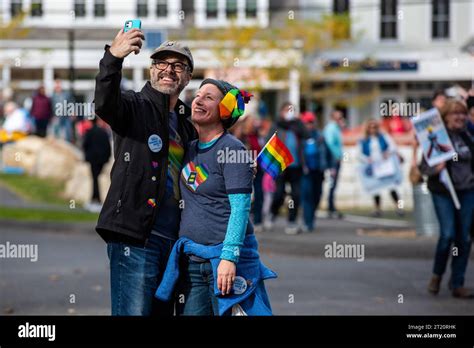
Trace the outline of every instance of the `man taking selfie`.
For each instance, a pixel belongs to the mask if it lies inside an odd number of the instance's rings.
[[[142,47],[143,32],[137,28],[126,32],[121,29],[110,46],[106,46],[96,79],[95,96],[95,113],[111,126],[114,137],[114,163],[111,174],[111,184],[96,226],[97,233],[107,242],[107,249],[110,265],[112,315],[173,315],[173,303],[162,303],[153,297],[162,276],[171,249],[177,237],[180,217],[180,196],[178,180],[187,143],[197,137],[190,119],[190,108],[177,98],[192,77],[194,63],[190,50],[178,42],[166,41],[151,54],[150,78],[140,92],[129,91],[121,92],[120,87],[123,59],[133,52],[138,55]]]

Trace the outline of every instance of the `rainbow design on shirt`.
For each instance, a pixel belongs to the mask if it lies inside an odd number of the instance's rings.
[[[174,196],[176,200],[180,200],[179,181],[179,174],[181,170],[182,165],[184,156],[184,150],[183,146],[173,139],[170,138],[169,142],[169,146],[168,161],[169,159],[168,174],[167,187],[171,190],[172,188]]]
[[[200,165],[196,165],[191,161],[183,168],[182,173],[182,177],[184,181],[188,188],[195,192],[200,185],[206,181],[209,175],[205,167]]]

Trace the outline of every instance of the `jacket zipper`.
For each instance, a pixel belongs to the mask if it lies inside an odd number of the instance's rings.
[[[165,176],[166,174],[165,168],[168,169],[168,158],[169,136],[169,115],[163,115],[164,126],[165,130],[164,129],[165,137],[166,141],[162,144],[165,152],[162,161],[161,165],[160,180],[159,186],[155,196],[157,196],[156,203],[157,207],[154,208],[152,218],[150,223],[148,227],[148,232],[145,241],[145,246],[147,242],[151,233],[152,228],[155,220],[156,219],[157,209],[159,209],[164,193],[165,186],[166,180]],[[169,111],[169,101],[167,96],[165,99],[165,110]]]
[[[120,213],[121,204],[121,200],[123,196],[123,188],[125,184],[126,178],[128,174],[128,163],[122,180],[121,188],[121,192],[119,198],[119,200],[117,201],[115,213],[117,214]]]

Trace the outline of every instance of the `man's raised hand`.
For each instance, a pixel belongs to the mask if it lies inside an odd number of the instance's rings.
[[[139,53],[142,46],[142,40],[146,40],[143,33],[140,29],[134,28],[127,32],[123,32],[123,29],[120,30],[117,35],[114,39],[111,46],[109,50],[112,55],[118,58],[124,58],[130,54],[131,52]]]

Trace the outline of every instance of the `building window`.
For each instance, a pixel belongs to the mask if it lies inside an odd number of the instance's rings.
[[[432,0],[432,38],[436,39],[441,38],[449,38],[449,26],[450,8],[450,4],[449,0]]]
[[[43,15],[42,2],[41,0],[33,0],[31,4],[31,16],[34,17],[40,17]]]
[[[257,16],[257,0],[246,0],[245,6],[246,5],[245,9],[246,17],[249,18],[256,18]]]
[[[209,18],[217,18],[218,12],[218,1],[216,0],[206,0],[206,17]]]
[[[227,18],[233,18],[237,17],[237,0],[226,0],[226,14]]]
[[[334,0],[333,3],[333,13],[336,14],[343,14],[349,12],[349,0]]]
[[[11,17],[14,17],[21,14],[22,10],[22,1],[20,0],[12,0],[10,3],[10,9]]]
[[[95,0],[94,5],[94,16],[97,17],[105,17],[106,12],[105,5],[105,0]]]
[[[397,39],[397,0],[381,0],[381,39]]]
[[[137,0],[137,17],[147,17],[148,15],[148,4],[147,0]]]
[[[168,7],[167,0],[157,0],[156,15],[158,17],[167,17],[168,15]]]
[[[86,7],[85,0],[75,0],[74,5],[74,13],[75,17],[85,17],[86,15]]]

